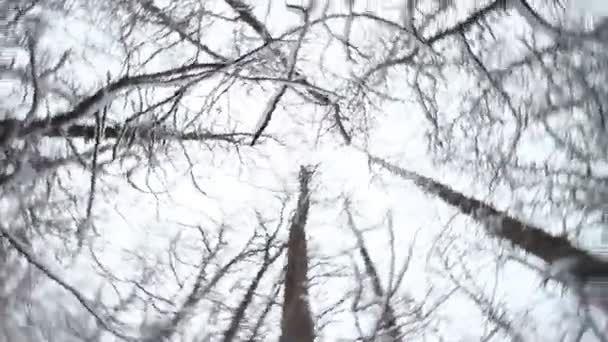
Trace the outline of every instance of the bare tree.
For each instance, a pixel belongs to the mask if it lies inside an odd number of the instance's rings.
[[[191,340],[310,341],[321,338],[325,326],[349,313],[357,339],[400,341],[434,335],[435,314],[456,290],[480,309],[493,326],[484,338],[497,340],[497,330],[518,341],[527,336],[513,327],[508,311],[481,290],[463,260],[459,269],[445,264],[441,274],[455,289],[436,294],[439,299],[405,297],[413,244],[400,270],[382,273],[380,261],[397,262],[393,236],[404,232],[387,219],[390,239],[382,250],[371,250],[349,206],[346,223],[356,243],[341,255],[317,253],[306,243],[313,167],[300,167],[298,201],[284,242],[282,212],[275,229],[268,229],[264,218],[278,214],[262,200],[235,208],[228,198],[241,190],[220,186],[213,177],[238,174],[252,184],[255,172],[284,170],[284,151],[309,156],[314,149],[344,149],[345,153],[374,143],[377,126],[396,126],[384,116],[396,107],[412,120],[407,128],[426,137],[431,161],[438,167],[450,167],[468,177],[475,174],[490,191],[502,185],[526,201],[521,217],[496,208],[477,194],[466,195],[434,179],[396,166],[372,155],[370,160],[483,224],[490,235],[507,242],[557,268],[568,266],[568,273],[578,286],[608,277],[607,263],[574,242],[579,232],[591,225],[606,226],[604,214],[608,188],[604,171],[606,160],[606,19],[596,18],[586,28],[562,6],[564,1],[491,0],[480,2],[401,0],[393,11],[361,1],[309,1],[308,6],[241,0],[163,2],[146,0],[112,2],[45,0],[0,0],[0,225],[0,311],[3,328],[13,333],[12,340],[26,340],[20,324],[37,327],[30,340]],[[155,252],[140,246],[105,252],[107,242],[122,242],[116,231],[133,229],[133,225],[147,232],[169,232]],[[562,230],[525,223],[535,204],[583,217],[578,225],[565,222]],[[208,220],[199,225],[170,222],[161,215],[186,202],[200,210],[178,219],[219,215],[228,206],[237,223]],[[317,282],[339,280],[352,286],[314,314],[310,307]],[[266,179],[251,186],[262,199],[280,180]],[[558,157],[534,155],[537,140],[546,140]],[[326,208],[342,208],[341,194],[327,194]],[[391,143],[398,147],[410,141],[395,127]],[[113,268],[103,258],[132,258]],[[277,265],[286,248],[287,263],[283,272]],[[79,287],[78,273],[83,275],[92,288]],[[117,223],[125,209],[132,224]],[[188,198],[191,190],[201,197],[201,204]],[[340,164],[342,160],[322,160],[328,164]],[[275,299],[282,289],[283,301]]]
[[[308,260],[305,227],[310,207],[310,184],[314,169],[309,166],[301,166],[299,175],[300,189],[297,206],[291,221],[287,251],[287,262],[285,276],[285,284],[281,323],[281,342],[293,341],[312,342],[315,336],[308,295]]]
[[[370,159],[374,164],[378,164],[392,173],[404,179],[413,181],[422,190],[441,199],[447,204],[454,206],[462,213],[471,217],[483,224],[490,235],[503,239],[528,253],[541,259],[550,265],[566,261],[568,267],[566,271],[572,275],[579,284],[608,277],[608,262],[574,245],[565,237],[553,236],[542,229],[526,223],[498,210],[491,205],[465,195],[452,189],[446,185],[427,177],[422,176],[389,163],[383,159],[370,155]]]

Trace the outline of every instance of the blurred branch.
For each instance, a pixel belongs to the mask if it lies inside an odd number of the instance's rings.
[[[164,324],[156,336],[152,336],[148,341],[156,341],[170,338],[177,330],[180,325],[188,318],[192,315],[195,306],[208,294],[210,290],[216,286],[219,281],[227,275],[229,270],[235,266],[239,262],[245,259],[254,252],[250,250],[250,246],[255,236],[254,234],[246,243],[242,250],[238,253],[220,268],[206,284],[204,284],[205,269],[204,265],[211,260],[209,258],[205,260],[199,269],[195,282],[183,303],[170,320]]]
[[[443,40],[448,37],[450,37],[459,33],[468,31],[472,27],[491,14],[499,10],[505,10],[508,0],[495,0],[467,16],[468,17],[449,28],[440,31],[422,40],[427,44],[432,45]]]
[[[91,314],[100,327],[122,340],[129,341],[135,341],[138,339],[123,334],[112,327],[106,321],[92,306],[88,300],[75,288],[69,284],[47,266],[38,259],[25,243],[23,243],[2,225],[0,225],[0,235],[9,242],[9,244],[23,256],[28,262],[39,270],[58,285],[75,297],[80,304]]]
[[[276,237],[276,233],[269,237],[266,242],[262,264],[248,288],[232,317],[230,324],[224,333],[223,342],[232,342],[236,336],[240,325],[245,315],[245,312],[251,303],[255,292],[257,289],[263,277],[271,266],[278,258],[282,253],[286,245],[282,245],[278,250],[271,254],[270,250]]]
[[[216,71],[229,66],[228,64],[220,63],[199,64],[195,63],[186,66],[172,69],[165,71],[135,76],[126,76],[99,89],[92,95],[86,98],[76,105],[72,110],[57,114],[49,118],[33,120],[30,122],[22,122],[15,119],[8,119],[0,120],[0,127],[2,127],[2,135],[0,139],[5,144],[7,141],[6,135],[10,134],[16,138],[23,138],[32,134],[44,134],[47,130],[58,129],[64,126],[71,124],[80,119],[88,116],[108,105],[123,91],[132,87],[139,86],[173,86],[181,83],[185,81],[190,81],[195,78],[202,79],[210,76]],[[14,131],[7,130],[7,127],[11,127]],[[94,135],[94,127],[90,134]]]
[[[401,334],[394,308],[393,307],[390,302],[391,295],[386,295],[381,283],[380,278],[375,265],[365,244],[362,234],[356,227],[350,206],[350,202],[347,198],[344,204],[344,208],[347,218],[347,224],[355,236],[357,240],[358,249],[364,264],[366,273],[368,278],[371,282],[373,291],[377,299],[382,305],[382,313],[380,321],[385,324],[385,329],[393,342],[401,341]]]
[[[203,51],[212,57],[222,62],[228,62],[227,58],[212,50],[206,45],[199,41],[193,38],[181,28],[179,24],[175,22],[172,18],[161,9],[155,5],[152,0],[142,0],[141,3],[144,8],[155,16],[159,18],[163,25],[167,26],[170,29],[178,34],[180,38],[190,43],[199,49]]]
[[[135,125],[122,126],[120,125],[106,125],[102,130],[102,137],[108,139],[117,139],[126,136],[141,139],[144,141],[158,140],[177,141],[194,141],[217,140],[233,143],[239,142],[243,139],[252,135],[251,133],[238,133],[240,132],[226,133],[198,132],[195,131],[189,132],[174,130],[161,126]],[[94,139],[96,127],[92,125],[73,124],[64,128],[53,129],[45,133],[44,136],[49,137],[66,137],[73,138]]]

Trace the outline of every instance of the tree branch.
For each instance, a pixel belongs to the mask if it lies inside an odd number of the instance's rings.
[[[93,308],[88,300],[75,288],[69,284],[39,260],[37,258],[27,245],[22,242],[10,232],[2,225],[0,225],[0,235],[8,241],[10,245],[32,265],[61,287],[67,291],[76,298],[79,303],[91,314],[100,327],[122,340],[129,341],[135,341],[138,339],[123,334],[111,327],[101,315]]]

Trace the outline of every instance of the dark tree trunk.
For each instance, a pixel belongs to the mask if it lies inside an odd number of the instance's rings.
[[[554,236],[538,227],[526,223],[503,212],[498,210],[491,205],[465,195],[452,189],[448,186],[432,179],[401,168],[375,156],[370,156],[371,162],[379,165],[388,170],[392,173],[405,179],[412,180],[419,187],[428,193],[438,197],[448,204],[454,206],[462,213],[472,217],[485,225],[487,230],[490,235],[509,241],[514,245],[550,264],[562,260],[572,260],[572,267],[567,270],[580,283],[608,279],[608,262],[574,245],[564,236]]]
[[[282,314],[280,342],[312,342],[314,338],[314,324],[311,315],[308,298],[308,283],[307,278],[308,262],[305,226],[310,205],[310,192],[309,185],[313,170],[305,167],[301,167],[299,179],[300,183],[300,192],[297,207],[291,222],[288,243],[283,309]]]

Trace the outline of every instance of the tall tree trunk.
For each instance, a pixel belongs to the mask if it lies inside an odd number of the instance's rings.
[[[461,212],[484,224],[488,233],[493,236],[509,241],[514,245],[550,264],[568,265],[569,275],[582,284],[587,282],[608,279],[608,262],[597,257],[575,246],[564,236],[553,236],[540,228],[522,221],[509,215],[505,212],[498,210],[491,205],[465,195],[452,189],[448,186],[432,179],[401,168],[375,156],[369,155],[370,162],[378,165],[400,177],[412,181],[424,191],[437,197],[456,208]]]
[[[310,205],[310,192],[309,185],[313,172],[311,168],[302,166],[299,173],[300,191],[296,210],[291,221],[287,250],[287,265],[285,279],[284,301],[282,310],[281,333],[280,342],[312,342],[314,338],[314,326],[309,306],[307,277],[308,265],[307,246],[306,241],[305,226]]]

